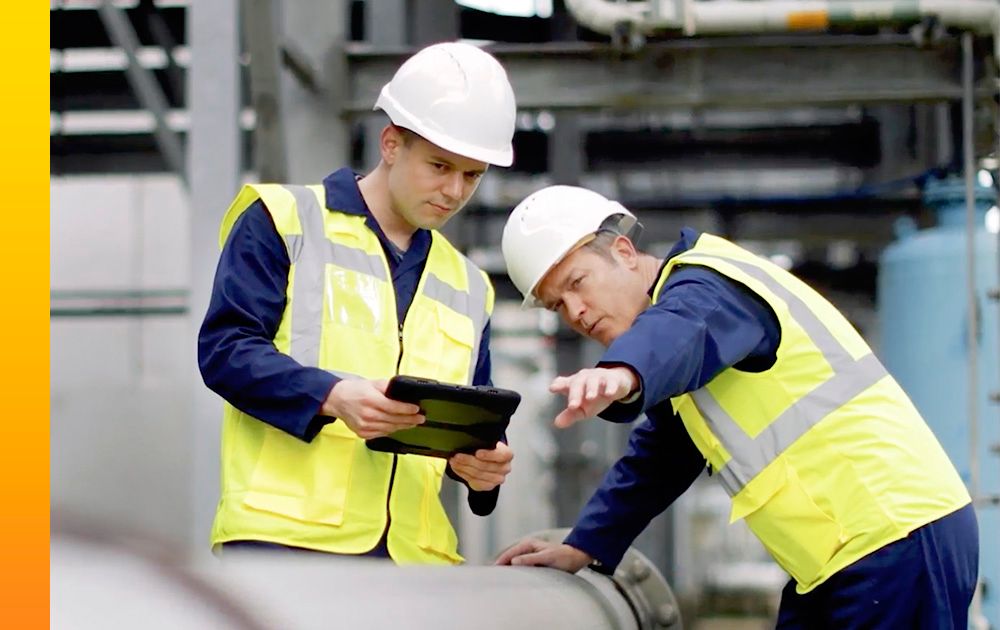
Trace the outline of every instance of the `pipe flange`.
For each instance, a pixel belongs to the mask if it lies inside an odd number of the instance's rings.
[[[682,624],[679,607],[672,591],[660,572],[646,556],[631,546],[626,552],[621,562],[611,577],[636,611],[642,628],[681,630]]]
[[[669,585],[654,564],[644,554],[630,546],[612,576],[587,569],[587,579],[610,580],[617,591],[622,594],[635,614],[638,627],[644,630],[684,630],[678,603]],[[529,536],[546,542],[561,543],[571,531],[567,528],[558,528],[533,533]]]

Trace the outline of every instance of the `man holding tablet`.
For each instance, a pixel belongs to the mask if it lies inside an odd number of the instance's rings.
[[[206,384],[226,400],[222,439],[222,493],[212,531],[212,546],[297,548],[330,553],[388,557],[399,563],[458,564],[457,537],[438,496],[444,473],[468,485],[470,509],[479,516],[491,513],[512,461],[512,451],[500,440],[490,448],[443,458],[370,450],[364,442],[422,424],[418,405],[389,399],[385,394],[388,378],[400,373],[464,385],[487,385],[490,379],[489,320],[495,295],[487,276],[436,231],[468,202],[489,165],[510,166],[516,102],[504,69],[494,57],[469,44],[446,43],[427,47],[406,61],[383,89],[375,105],[390,117],[379,139],[381,162],[363,178],[345,167],[315,186],[248,185],[236,196],[223,221],[219,240],[223,246],[209,309],[199,336],[199,363]]]

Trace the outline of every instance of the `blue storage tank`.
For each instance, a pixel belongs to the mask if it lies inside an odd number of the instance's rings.
[[[967,264],[965,184],[959,177],[930,180],[924,188],[924,202],[937,213],[937,226],[926,230],[900,229],[899,239],[885,250],[879,264],[877,297],[880,326],[880,358],[915,403],[968,484],[971,475],[968,388],[968,331]],[[975,277],[979,320],[978,353],[978,425],[979,495],[1000,495],[1000,457],[989,448],[1000,443],[1000,407],[989,400],[989,393],[1000,389],[998,365],[998,304],[987,297],[988,290],[999,286],[997,234],[988,233],[983,222],[988,209],[995,203],[996,194],[992,187],[976,185]],[[986,585],[982,611],[993,628],[1000,628],[1000,506],[977,504],[980,531],[980,576]]]

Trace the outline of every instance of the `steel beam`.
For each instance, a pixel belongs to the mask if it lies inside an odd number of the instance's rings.
[[[224,213],[239,187],[242,161],[241,132],[237,121],[240,104],[238,21],[237,0],[193,3],[189,10],[188,34],[192,55],[192,62],[187,77],[191,125],[188,138],[191,223],[190,255],[191,281],[190,285],[188,335],[186,365],[190,366],[191,412],[187,420],[190,425],[190,448],[184,455],[187,461],[182,469],[188,474],[193,505],[188,540],[190,548],[208,555],[206,535],[211,526],[219,491],[219,421],[222,411],[219,398],[205,387],[196,371],[195,340],[209,302],[218,255],[218,230]]]
[[[141,0],[138,9],[139,13],[145,21],[150,34],[157,46],[163,49],[166,57],[165,75],[174,101],[183,104],[185,100],[185,74],[176,61],[173,54],[178,43],[171,32],[169,26],[153,0]]]
[[[960,77],[961,49],[957,38],[944,39],[930,47],[918,48],[910,37],[899,35],[816,35],[808,36],[768,36],[678,40],[649,44],[630,56],[608,45],[578,42],[496,46],[489,48],[506,66],[521,109],[577,110],[730,107],[765,107],[869,103],[958,101],[962,96]],[[343,106],[346,113],[360,114],[369,110],[380,88],[411,50],[375,49],[362,43],[346,46],[349,86]],[[985,71],[974,86],[977,99],[996,94],[996,85],[986,79],[992,72]]]
[[[243,35],[251,52],[251,88],[258,126],[255,136],[255,162],[260,180],[296,183],[316,183],[332,170],[348,162],[348,130],[338,115],[343,83],[343,56],[337,49],[346,34],[346,3],[326,0],[283,2],[276,0],[242,0]]]
[[[188,291],[183,289],[164,289],[162,290],[54,290],[50,292],[50,318],[65,317],[150,316],[173,315],[182,315],[188,313]]]
[[[281,122],[287,155],[287,183],[317,184],[330,172],[348,163],[349,149],[349,130],[344,120],[337,116],[346,79],[343,75],[344,57],[338,47],[347,37],[348,2],[341,0],[298,0],[294,2],[281,2],[281,46],[295,50],[296,61],[314,71],[315,85],[305,86],[289,72],[281,73]]]
[[[280,6],[271,0],[241,0],[239,6],[243,39],[250,54],[249,72],[253,106],[256,114],[256,124],[253,133],[253,165],[261,182],[287,181],[288,165],[282,120],[280,44],[281,38],[281,15]]]
[[[459,5],[452,0],[407,0],[407,21],[409,28],[409,42],[418,48],[437,42],[454,40],[459,34]]]
[[[365,3],[364,16],[364,30],[367,42],[374,48],[404,48],[407,40],[405,22],[398,17],[407,13],[407,0],[370,0]],[[363,121],[364,147],[362,163],[353,165],[358,171],[367,172],[375,168],[381,158],[379,142],[381,131],[388,120],[383,116],[372,116]],[[368,109],[375,103],[373,99]]]
[[[168,110],[167,100],[153,74],[139,63],[137,56],[139,40],[126,14],[109,0],[105,0],[98,9],[101,20],[112,42],[124,51],[128,59],[126,75],[130,85],[142,106],[151,112],[156,124],[154,132],[158,147],[171,170],[186,181],[187,177],[183,144],[177,134],[169,128],[166,118]]]

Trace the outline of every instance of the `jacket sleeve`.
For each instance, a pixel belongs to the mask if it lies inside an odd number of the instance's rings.
[[[273,340],[284,311],[290,263],[287,252],[263,203],[258,200],[238,219],[225,244],[219,260],[209,306],[198,336],[199,367],[206,385],[236,408],[305,441],[311,441],[323,426],[333,419],[316,415],[329,392],[339,379],[325,370],[303,366],[274,347]]]
[[[594,568],[600,572],[613,573],[627,549],[653,518],[660,514],[687,490],[705,467],[705,461],[688,435],[679,417],[672,414],[665,403],[667,415],[654,419],[646,419],[635,427],[630,436],[626,453],[607,473],[601,485],[584,507],[575,525],[564,542],[585,552],[599,562]]]
[[[598,365],[625,365],[634,370],[640,378],[642,392],[639,399],[629,404],[614,404],[599,415],[604,419],[617,422],[627,422],[671,397],[701,388],[723,370],[735,366],[748,371],[761,371],[773,364],[780,339],[780,329],[773,311],[761,298],[739,283],[707,268],[688,266],[672,273],[657,302],[641,313],[630,328],[610,345]]]

